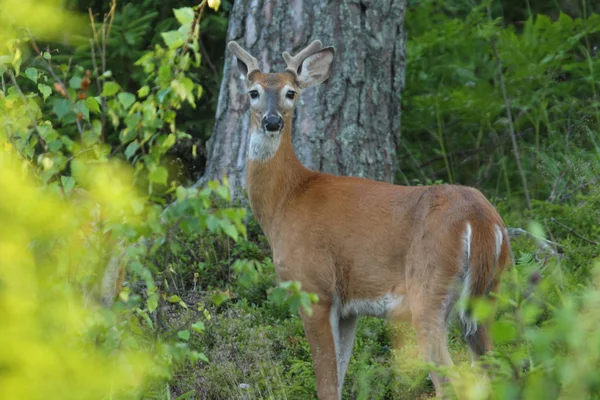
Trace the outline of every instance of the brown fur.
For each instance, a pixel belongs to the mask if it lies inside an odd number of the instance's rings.
[[[447,185],[420,187],[406,187],[354,177],[340,177],[309,170],[300,163],[293,150],[291,136],[292,110],[283,110],[284,126],[280,145],[273,157],[263,161],[249,160],[247,166],[247,186],[251,207],[273,250],[273,259],[280,279],[301,281],[304,289],[319,296],[319,303],[313,307],[313,316],[301,315],[311,348],[320,399],[337,399],[341,397],[339,384],[344,378],[337,376],[335,348],[330,313],[338,300],[345,304],[353,300],[376,299],[390,293],[404,296],[403,300],[392,316],[409,318],[417,330],[423,359],[443,366],[452,364],[446,345],[446,317],[456,282],[470,267],[472,279],[470,291],[474,296],[484,296],[497,287],[499,274],[510,264],[510,248],[503,221],[494,208],[479,191],[466,187]],[[271,74],[253,73],[249,86],[259,84],[266,89],[281,88],[286,84],[296,84],[290,73]],[[491,348],[485,329],[481,328],[469,339],[474,354],[481,354]],[[463,238],[467,222],[472,227],[471,256],[466,267]],[[499,259],[496,264],[495,224],[503,230],[503,239]],[[432,373],[437,394],[442,396],[444,377]],[[260,115],[253,111],[251,115],[252,129],[260,129]]]

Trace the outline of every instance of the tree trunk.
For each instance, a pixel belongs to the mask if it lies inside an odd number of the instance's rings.
[[[227,39],[236,41],[257,58],[264,72],[282,72],[285,64],[281,54],[287,50],[293,55],[313,40],[320,39],[324,46],[335,45],[336,51],[331,76],[323,85],[303,91],[296,110],[293,131],[294,148],[301,162],[309,168],[339,175],[361,176],[383,181],[393,182],[396,164],[396,148],[400,134],[400,97],[404,84],[406,36],[404,26],[406,0],[296,0],[283,3],[273,0],[235,0],[230,17]],[[245,171],[249,134],[248,102],[244,87],[232,65],[233,57],[227,52],[213,135],[208,144],[208,161],[204,179],[221,179],[226,174],[233,188],[245,187]]]

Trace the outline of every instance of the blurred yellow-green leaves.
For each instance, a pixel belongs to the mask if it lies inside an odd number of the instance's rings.
[[[104,232],[91,232],[99,229],[98,224],[112,220],[118,222],[128,218],[126,205],[136,196],[118,184],[119,166],[80,167],[90,182],[91,202],[74,201],[74,195],[66,198],[56,191],[36,184],[31,178],[27,166],[10,146],[0,146],[0,183],[3,189],[0,198],[0,312],[2,319],[0,334],[0,399],[68,399],[101,398],[112,392],[119,398],[125,398],[139,387],[146,375],[155,368],[150,356],[136,349],[135,340],[121,340],[122,345],[109,351],[99,346],[89,336],[95,327],[110,326],[110,322],[86,296],[92,296],[102,268],[104,254],[96,248]],[[97,206],[109,210],[125,210],[101,216],[94,211]],[[112,177],[111,181],[104,179],[109,173]]]
[[[7,61],[8,56],[4,53],[10,50],[16,39],[26,37],[30,34],[38,40],[69,43],[76,37],[84,33],[88,25],[88,16],[67,11],[62,6],[64,2],[60,0],[0,0],[0,49],[1,61]],[[20,55],[17,51],[13,56],[11,62],[18,62]]]

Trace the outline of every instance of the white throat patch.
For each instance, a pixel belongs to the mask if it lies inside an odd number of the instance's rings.
[[[281,140],[282,133],[273,136],[269,136],[264,132],[260,130],[253,130],[251,133],[249,148],[249,159],[256,161],[265,161],[273,157],[278,150]]]

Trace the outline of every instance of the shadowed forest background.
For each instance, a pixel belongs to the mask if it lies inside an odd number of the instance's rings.
[[[509,228],[515,263],[503,279],[496,309],[484,300],[473,305],[477,320],[491,320],[495,350],[482,361],[495,374],[486,382],[470,368],[470,359],[457,327],[451,329],[450,348],[457,367],[444,371],[455,378],[458,399],[597,399],[600,391],[600,5],[591,0],[399,1],[308,1],[285,4],[268,1],[186,1],[0,0],[0,346],[0,398],[268,399],[316,399],[314,372],[298,309],[308,310],[317,299],[295,282],[278,282],[265,238],[249,211],[243,187],[248,120],[242,87],[233,74],[226,42],[236,38],[273,71],[283,70],[282,51],[296,52],[314,38],[337,47],[331,78],[319,88],[306,91],[296,113],[294,144],[300,159],[310,168],[410,185],[448,183],[475,186],[498,208]],[[410,326],[362,317],[344,388],[343,399],[425,399],[435,394]]]

